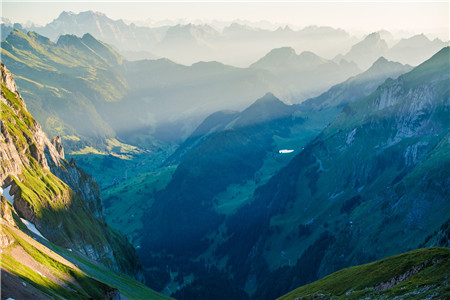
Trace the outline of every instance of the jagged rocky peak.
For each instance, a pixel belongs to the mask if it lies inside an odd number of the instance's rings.
[[[6,88],[7,88],[11,91],[19,96],[21,96],[20,95],[17,90],[17,87],[14,80],[12,75],[8,69],[7,69],[3,63],[1,63],[1,82],[5,84]],[[20,98],[22,101],[24,100]]]
[[[53,137],[51,141],[52,144],[58,152],[59,156],[64,159],[65,158],[64,151],[62,144],[62,142],[60,136],[55,136],[57,137]]]
[[[1,79],[2,85],[4,84],[6,88],[14,94],[19,103],[13,103],[7,100],[2,92],[1,103],[5,105],[17,115],[22,118],[21,120],[26,128],[28,135],[25,133],[25,138],[28,144],[17,147],[18,140],[18,136],[12,136],[10,131],[7,130],[4,120],[7,116],[3,115],[1,120],[2,158],[2,172],[0,176],[2,184],[9,174],[13,175],[17,177],[22,173],[22,169],[18,167],[22,165],[30,168],[30,157],[34,158],[40,165],[43,169],[50,170],[50,165],[59,166],[61,157],[59,153],[48,139],[40,126],[29,113],[26,108],[25,102],[18,91],[13,76],[3,63],[1,66]],[[26,147],[20,151],[17,151],[23,147]],[[18,119],[13,121],[17,123]]]
[[[19,120],[14,120],[14,122],[21,122],[28,124],[27,128],[23,128],[25,137],[27,144],[24,145],[20,139],[15,139],[11,137],[11,133],[2,120],[2,167],[2,175],[1,173],[2,186],[14,183],[10,180],[5,181],[10,174],[19,178],[23,171],[23,167],[33,168],[31,159],[35,159],[38,163],[40,168],[50,171],[54,174],[70,187],[73,191],[87,202],[91,211],[95,216],[103,219],[103,208],[101,204],[98,186],[94,179],[77,166],[74,161],[69,163],[65,159],[64,150],[60,136],[54,137],[50,141],[40,126],[28,112],[24,101],[18,92],[12,75],[3,64],[2,66],[2,81],[7,86],[11,87],[10,91],[14,91],[15,95],[21,102],[21,107],[16,106],[6,99],[2,93],[1,101],[15,112],[19,116]]]
[[[72,18],[76,15],[72,12],[65,11],[61,12],[61,13],[57,19],[63,19]]]

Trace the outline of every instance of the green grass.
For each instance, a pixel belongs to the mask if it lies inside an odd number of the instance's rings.
[[[114,136],[112,130],[99,115],[93,103],[98,102],[112,102],[122,98],[128,88],[126,81],[116,68],[121,62],[121,58],[111,49],[104,51],[109,46],[96,47],[100,54],[86,46],[91,51],[83,51],[74,47],[62,47],[41,36],[31,32],[27,34],[15,29],[1,44],[2,50],[2,60],[15,76],[22,93],[25,95],[31,111],[40,122],[46,132],[53,136],[76,135],[84,141],[79,146],[87,143],[91,146],[98,146],[99,138]],[[94,134],[95,138],[87,137],[86,131],[89,127]],[[70,117],[66,114],[70,110]],[[59,126],[53,126],[55,122]],[[77,144],[72,142],[71,146]]]
[[[308,299],[320,294],[324,295],[330,298],[343,299],[360,299],[368,297],[373,297],[377,299],[385,298],[390,299],[396,296],[404,295],[410,293],[407,299],[423,299],[429,293],[426,291],[416,295],[420,290],[424,290],[428,288],[430,293],[436,292],[441,296],[450,294],[448,274],[448,270],[450,270],[450,249],[446,248],[425,248],[390,257],[379,261],[359,266],[352,267],[338,271],[315,282],[299,288],[279,298],[281,300],[293,299],[301,297]],[[409,277],[390,288],[382,291],[375,291],[375,287],[388,282],[412,271],[417,267],[421,268],[419,272]],[[437,290],[436,291],[436,287],[441,287]]]
[[[139,245],[138,233],[142,228],[142,218],[144,210],[152,205],[155,192],[161,190],[167,185],[171,178],[177,166],[169,166],[160,168],[150,172],[140,174],[123,181],[104,190],[103,195],[106,219],[109,225],[131,239],[136,246]]]
[[[65,258],[75,264],[89,276],[110,286],[119,289],[122,295],[123,295],[129,299],[171,299],[171,298],[158,294],[145,285],[126,275],[107,269],[95,262],[75,252],[70,252],[63,248],[53,245],[52,247]]]
[[[95,177],[101,188],[106,220],[111,227],[128,237],[136,247],[141,243],[137,233],[143,228],[142,217],[144,209],[152,204],[154,193],[164,188],[171,179],[177,166],[159,167],[162,163],[174,150],[174,146],[167,146],[162,149],[153,151],[146,150],[122,143],[114,139],[109,139],[107,148],[111,151],[110,155],[90,153],[71,152],[67,157],[76,159],[79,166],[87,170]]]
[[[131,245],[120,243],[120,237],[112,233],[103,221],[94,217],[87,203],[72,191],[70,187],[44,167],[33,156],[33,152],[40,152],[39,148],[35,143],[34,138],[36,130],[35,121],[31,116],[20,99],[2,84],[2,94],[7,99],[6,103],[2,102],[2,119],[14,145],[19,151],[22,162],[22,171],[18,178],[11,175],[9,177],[19,189],[17,201],[21,201],[25,210],[24,214],[29,214],[35,217],[34,223],[47,238],[63,246],[76,244],[90,246],[99,253],[103,253],[106,247],[111,246],[115,252],[125,253]],[[123,267],[134,266],[131,262],[123,261],[119,265]],[[110,258],[106,258],[101,261],[107,265],[112,265]],[[132,258],[132,253],[124,258],[118,256],[117,261]],[[59,230],[47,230],[50,228],[59,228]],[[90,186],[95,191],[96,185]],[[85,175],[81,172],[82,180]]]
[[[100,282],[88,277],[83,273],[64,264],[45,254],[34,246],[26,241],[4,226],[2,226],[2,231],[6,234],[12,237],[16,241],[13,245],[4,250],[5,253],[2,253],[2,267],[26,281],[40,290],[47,294],[60,296],[69,299],[100,299],[104,298],[104,292],[112,288]],[[43,266],[55,276],[64,282],[66,287],[60,285],[43,276],[15,259],[10,254],[10,249],[15,247],[21,247],[37,262]]]
[[[2,206],[3,218],[11,214],[19,228],[13,228],[7,225],[8,221],[2,222],[2,234],[7,236],[12,243],[7,247],[2,247],[2,269],[16,275],[27,283],[32,285],[47,294],[56,298],[73,299],[104,299],[104,293],[116,287],[127,299],[170,299],[155,292],[143,284],[131,277],[109,269],[102,265],[97,261],[92,260],[73,250],[70,251],[49,241],[43,241],[45,246],[30,238],[25,238],[18,230],[28,233],[26,227],[21,223],[20,219],[16,220],[14,210],[6,199],[2,197]],[[59,280],[55,280],[51,277],[46,277],[28,266],[23,264],[19,258],[12,256],[12,249],[20,248],[53,276]],[[69,265],[66,261],[72,262]]]
[[[72,240],[82,240],[91,245],[95,248],[100,246],[99,251],[106,240],[100,229],[100,225],[96,219],[90,214],[86,203],[76,196],[70,188],[58,178],[51,173],[40,169],[36,161],[32,157],[31,160],[33,168],[24,167],[22,172],[21,179],[11,177],[20,190],[21,198],[29,204],[35,216],[42,224],[44,228],[55,228],[61,225],[61,230],[54,232],[54,236],[48,236],[48,238],[60,241],[61,244],[67,244],[72,242]]]

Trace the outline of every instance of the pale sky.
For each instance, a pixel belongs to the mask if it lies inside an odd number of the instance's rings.
[[[380,1],[374,2],[351,1],[303,2],[296,1],[284,2],[264,2],[256,1],[238,2],[234,1],[220,2],[199,1],[195,2],[181,1],[173,2],[127,1],[103,1],[99,2],[79,1],[24,1],[2,0],[2,16],[8,18],[13,22],[24,23],[30,21],[43,26],[56,18],[63,11],[79,12],[89,10],[102,12],[112,19],[124,19],[130,21],[142,21],[150,19],[155,21],[184,19],[189,21],[200,20],[209,21],[213,20],[222,21],[229,21],[240,19],[257,22],[263,20],[275,23],[295,25],[299,28],[311,25],[321,25],[344,29],[354,33],[371,32],[383,29],[396,32],[405,32],[426,33],[433,37],[437,36],[445,41],[449,39],[449,1],[432,2],[428,1],[424,2],[397,1],[393,2]]]

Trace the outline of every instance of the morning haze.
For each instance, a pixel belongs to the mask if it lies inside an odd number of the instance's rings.
[[[1,29],[1,108],[0,163],[1,223],[1,299],[215,299],[219,300],[328,299],[447,299],[449,294],[450,198],[450,48],[448,44],[448,2],[155,2],[35,2],[3,1]]]

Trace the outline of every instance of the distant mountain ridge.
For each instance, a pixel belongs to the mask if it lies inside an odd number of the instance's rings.
[[[290,69],[308,70],[312,70],[322,64],[328,63],[326,62],[328,61],[320,57],[311,52],[307,51],[300,53],[302,54],[297,55],[294,49],[290,47],[284,47],[271,50],[269,53],[250,66],[252,68],[262,69],[266,69],[274,71],[280,71],[287,68]]]
[[[326,85],[331,86],[343,81],[351,76],[358,74],[360,70],[356,64],[352,62],[348,62],[343,59],[337,63],[333,61],[325,59],[311,52],[307,51],[301,53],[297,55],[294,49],[290,47],[284,47],[271,50],[270,52],[250,66],[250,69],[261,70],[266,70],[276,75],[275,80],[281,85],[285,86],[285,89],[291,92],[287,94],[298,95],[289,99],[291,103],[299,103],[301,98],[309,98],[314,95],[319,85]]]
[[[351,36],[343,30],[324,26],[309,26],[299,30],[293,30],[287,26],[276,30],[259,29],[238,23],[233,23],[226,27],[220,32],[207,25],[197,25],[191,24],[156,27],[152,28],[128,24],[121,20],[113,20],[100,12],[87,11],[76,14],[71,12],[63,12],[55,19],[44,27],[34,26],[24,28],[21,24],[2,23],[2,34],[5,38],[14,27],[20,30],[34,31],[55,41],[60,35],[73,34],[81,36],[88,32],[98,39],[112,45],[129,59],[134,61],[137,57],[153,59],[157,57],[166,57],[178,63],[189,65],[198,61],[216,60],[235,66],[246,67],[272,49],[287,46],[294,47],[298,52],[311,51],[326,58],[338,57],[337,62],[342,58],[348,61],[354,61],[361,69],[365,70],[380,56],[405,64],[418,65],[447,44],[437,39],[431,41],[427,38],[420,40],[422,35],[418,35],[399,41],[394,39],[391,33],[383,30],[369,34],[361,41]],[[184,51],[173,51],[172,47],[179,47],[187,41],[189,45]],[[245,50],[236,53],[235,49]]]
[[[56,43],[45,37],[32,32],[25,33],[19,30],[13,30],[2,44],[2,57],[17,77],[17,81],[28,100],[30,109],[48,134],[62,137],[67,148],[71,151],[78,151],[90,147],[102,151],[106,148],[106,140],[116,138],[132,144],[141,143],[149,147],[162,143],[181,141],[188,136],[203,119],[211,113],[221,109],[241,110],[261,95],[269,91],[287,102],[298,102],[358,73],[358,69],[350,63],[337,64],[323,59],[312,53],[307,52],[294,57],[298,65],[294,68],[237,68],[217,62],[198,62],[189,67],[177,64],[167,59],[128,62],[111,47],[88,34],[78,37],[74,35],[61,35]],[[270,63],[275,66],[285,58],[278,56]],[[313,64],[309,58],[315,58]]]
[[[352,77],[341,83],[332,87],[331,89],[317,97],[311,98],[305,101],[300,104],[301,109],[309,111],[310,110],[317,110],[334,107],[342,107],[348,104],[363,98],[374,90],[388,78],[396,79],[400,75],[409,71],[413,68],[408,65],[403,65],[396,62],[389,61],[383,57],[381,57],[368,69],[362,73]]]
[[[332,45],[341,52],[347,49],[347,43],[354,40],[349,34],[342,30],[329,27],[310,26],[297,31],[286,28],[273,31],[249,27],[234,23],[224,28],[223,32],[218,32],[208,25],[197,25],[191,24],[183,25],[165,26],[150,28],[131,24],[127,25],[121,20],[112,20],[102,13],[90,11],[85,11],[77,14],[70,12],[63,12],[55,19],[43,27],[33,26],[25,29],[44,35],[55,41],[60,35],[73,34],[80,36],[89,33],[100,40],[114,46],[121,51],[147,51],[159,57],[166,57],[176,62],[188,65],[203,60],[217,60],[224,63],[242,67],[246,67],[257,58],[274,48],[290,45],[301,51],[307,50],[331,57],[336,54],[321,46],[325,44]],[[182,42],[190,41],[189,50],[194,52],[190,54],[185,51],[173,51],[171,47],[183,47]],[[235,54],[235,49],[247,49]],[[248,39],[250,32],[253,39]],[[304,48],[307,43],[309,48]],[[316,36],[312,40],[311,36]]]
[[[386,42],[382,39],[379,33],[371,33],[365,37],[362,41],[352,46],[351,50],[342,57],[349,61],[353,61],[357,63],[363,70],[369,67],[372,63],[374,61],[380,57],[385,55],[388,51],[388,47]]]
[[[375,61],[382,56],[390,60],[396,61],[405,64],[409,64],[415,66],[421,63],[432,56],[435,53],[444,47],[448,46],[448,42],[444,42],[436,38],[432,41],[427,38],[424,34],[419,34],[406,39],[401,40],[389,47],[387,43],[382,37],[385,33],[375,32],[368,35],[360,42],[354,45],[349,52],[344,55],[339,55],[334,59],[341,59],[343,58],[349,61],[353,61],[358,64],[358,66],[365,70]]]

